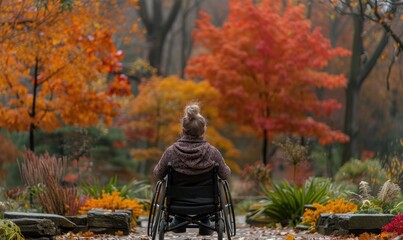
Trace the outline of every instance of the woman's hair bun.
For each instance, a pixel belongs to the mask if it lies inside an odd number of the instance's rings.
[[[194,137],[198,137],[203,136],[204,133],[206,129],[206,121],[204,117],[200,114],[200,108],[198,103],[193,102],[187,105],[184,110],[184,117],[182,120],[182,130],[185,135],[189,135]]]
[[[200,108],[198,104],[194,103],[192,104],[191,104],[187,106],[186,105],[185,112],[185,117],[188,117],[189,119],[193,119],[200,114]]]

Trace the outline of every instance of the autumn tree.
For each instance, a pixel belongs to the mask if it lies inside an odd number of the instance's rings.
[[[351,157],[355,156],[359,129],[357,122],[357,115],[359,103],[359,97],[363,84],[376,64],[382,53],[387,45],[390,36],[396,42],[395,47],[395,55],[398,56],[403,47],[403,43],[396,32],[393,30],[392,25],[398,5],[403,3],[399,1],[383,1],[373,0],[369,1],[355,0],[344,0],[338,1],[330,0],[336,10],[342,14],[351,16],[353,23],[353,36],[351,62],[346,91],[346,104],[344,126],[344,132],[349,136],[350,140],[345,145],[343,153],[342,163],[346,163]],[[367,40],[364,33],[371,28],[375,28],[378,24],[378,39],[374,40]],[[371,36],[376,35],[372,32]]]
[[[202,14],[197,23],[199,27],[194,36],[197,42],[205,48],[206,52],[190,60],[187,72],[193,77],[201,77],[208,80],[222,95],[219,109],[226,109],[225,116],[229,119],[239,124],[253,128],[262,139],[262,162],[268,163],[267,154],[269,140],[281,134],[317,137],[322,144],[330,143],[334,141],[347,141],[347,137],[339,131],[330,130],[330,127],[314,118],[329,115],[334,110],[340,107],[339,103],[332,99],[319,100],[316,95],[314,89],[319,88],[331,89],[345,86],[346,79],[341,75],[334,75],[321,71],[334,56],[346,56],[348,51],[338,48],[332,48],[329,41],[321,33],[319,29],[311,30],[311,25],[305,16],[305,10],[303,6],[289,6],[280,12],[281,2],[273,0],[260,1],[257,5],[250,0],[230,2],[230,11],[227,22],[221,27],[216,27],[211,23],[208,15]]]
[[[225,123],[219,116],[219,111],[217,104],[219,93],[206,81],[202,81],[197,83],[189,80],[183,80],[174,76],[163,78],[155,76],[148,80],[144,80],[139,87],[139,93],[127,106],[126,114],[120,121],[130,142],[135,143],[135,147],[132,149],[131,154],[136,161],[149,160],[155,162],[159,160],[163,152],[167,147],[175,142],[180,136],[181,129],[180,120],[183,116],[183,110],[186,104],[192,101],[196,101],[200,102],[203,114],[208,120],[208,125],[206,135],[208,141],[222,151],[224,156],[229,162],[239,154],[230,140],[221,135],[219,130],[225,128]],[[234,171],[236,166],[232,164]]]
[[[121,104],[112,97],[115,95],[125,95],[130,93],[129,84],[124,75],[118,75],[111,79],[107,78],[108,73],[113,72],[119,67],[118,61],[123,57],[123,52],[117,50],[112,40],[113,29],[102,11],[102,5],[96,1],[74,1],[71,6],[72,11],[65,11],[61,5],[64,1],[48,0],[45,7],[38,7],[34,1],[2,1],[0,19],[2,26],[1,30],[0,59],[0,127],[12,131],[30,131],[30,149],[34,150],[34,131],[39,128],[50,131],[64,125],[88,126],[95,125],[101,121],[105,124],[110,124],[119,111]]]

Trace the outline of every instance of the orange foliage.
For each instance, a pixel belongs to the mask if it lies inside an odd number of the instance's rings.
[[[220,108],[228,110],[225,117],[255,129],[266,130],[273,134],[289,133],[293,135],[316,136],[323,144],[339,141],[343,142],[349,139],[339,131],[333,131],[326,124],[316,121],[312,117],[321,117],[330,115],[335,109],[340,108],[340,104],[333,99],[319,100],[314,92],[315,88],[325,88],[330,89],[344,87],[346,83],[345,77],[341,75],[334,75],[321,71],[331,59],[337,56],[345,56],[350,53],[346,50],[339,48],[332,49],[329,42],[321,33],[319,29],[311,30],[311,24],[305,17],[303,6],[289,6],[281,15],[279,9],[281,1],[273,0],[267,0],[255,5],[251,0],[230,1],[230,12],[227,22],[220,28],[213,25],[210,21],[210,16],[202,13],[197,23],[198,29],[194,34],[195,40],[209,51],[190,60],[187,72],[191,77],[200,76],[207,80],[223,95]]]
[[[139,142],[145,143],[131,152],[136,160],[159,160],[164,149],[173,143],[179,138],[181,129],[180,120],[183,116],[183,110],[185,105],[190,102],[195,100],[200,102],[202,110],[202,114],[208,119],[208,125],[206,135],[207,140],[221,150],[227,158],[235,157],[239,154],[233,145],[231,141],[221,135],[218,130],[225,127],[225,123],[219,116],[219,110],[217,106],[219,95],[217,91],[206,81],[194,82],[180,79],[174,76],[161,78],[155,76],[148,80],[144,80],[139,87],[139,95],[128,104],[126,120],[123,124],[129,139]]]
[[[112,96],[116,94],[125,95],[130,94],[130,87],[126,77],[118,75],[113,79],[108,80],[107,73],[113,73],[120,68],[119,60],[123,58],[123,52],[117,50],[112,40],[114,30],[111,26],[109,19],[104,16],[104,6],[98,1],[74,1],[71,11],[61,10],[60,1],[52,0],[47,1],[47,7],[39,7],[34,5],[36,1],[2,1],[2,9],[0,13],[0,20],[3,24],[1,29],[0,60],[0,127],[13,131],[27,131],[31,125],[50,131],[64,124],[87,126],[97,124],[100,120],[109,125],[120,109],[120,105]]]
[[[84,213],[94,208],[99,208],[106,209],[114,211],[119,210],[131,209],[132,211],[133,223],[139,215],[143,214],[143,204],[142,206],[138,200],[132,199],[123,198],[118,191],[114,191],[110,194],[103,192],[102,193],[102,197],[98,199],[94,198],[87,200],[84,205],[80,209],[80,213]]]

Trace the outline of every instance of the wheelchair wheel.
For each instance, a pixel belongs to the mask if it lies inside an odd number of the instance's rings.
[[[152,230],[152,236],[151,234],[152,240],[156,240],[157,238],[157,234],[159,240],[163,240],[164,239],[164,235],[165,221],[162,217],[163,215],[163,211],[165,211],[161,208],[163,208],[164,199],[162,196],[159,202],[159,205],[156,211],[155,219]],[[163,193],[162,195],[164,195]]]
[[[224,230],[224,221],[221,217],[218,221],[217,228],[217,232],[218,238],[216,239],[220,240],[223,240]]]
[[[147,235],[149,236],[153,235],[152,234],[153,227],[156,222],[156,219],[158,207],[158,200],[160,196],[161,193],[162,183],[161,181],[158,181],[155,187],[154,192],[151,203],[147,227]]]
[[[161,228],[160,226],[164,219],[162,219],[162,215],[164,210],[165,192],[165,182],[160,182],[160,184],[157,184],[155,193],[154,194],[152,204],[150,211],[149,220],[148,231],[148,235],[152,237],[152,240],[156,239],[157,234],[159,235],[159,239],[161,239],[161,229],[164,231],[165,225]],[[164,236],[162,233],[162,240]]]
[[[224,180],[221,181],[220,196],[221,208],[224,222],[225,224],[225,231],[227,234],[228,240],[230,240],[232,235],[233,237],[236,233],[235,217],[233,207],[232,200],[230,194],[228,183]]]
[[[228,211],[227,211],[230,228],[231,237],[236,235],[236,222],[235,218],[234,207],[231,195],[229,185],[227,181],[224,181],[224,190],[226,199],[227,207]]]
[[[164,235],[165,231],[166,223],[164,219],[162,219],[160,223],[158,229],[159,227],[158,234],[159,232],[158,236],[159,234],[158,239],[160,240],[164,240]]]

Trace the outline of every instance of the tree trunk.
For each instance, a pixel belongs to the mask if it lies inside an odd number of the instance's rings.
[[[388,42],[388,36],[385,31],[382,37],[371,56],[368,58],[365,54],[363,44],[363,39],[364,19],[362,15],[353,15],[354,36],[353,41],[351,62],[350,69],[350,74],[346,91],[345,115],[344,126],[344,131],[349,137],[351,140],[344,145],[343,155],[341,164],[344,164],[356,155],[356,147],[358,130],[357,119],[357,115],[359,100],[359,94],[363,83],[373,68]]]
[[[359,98],[359,92],[360,88],[356,86],[349,86],[346,90],[346,97],[345,122],[345,126],[344,130],[351,140],[344,145],[343,160],[343,164],[350,160],[351,158],[355,156],[356,144],[358,131],[358,127],[356,123],[357,119],[358,104]]]
[[[147,31],[147,40],[149,44],[149,50],[148,59],[151,65],[157,69],[158,74],[162,74],[161,65],[162,61],[163,49],[166,37],[172,26],[176,18],[181,7],[181,0],[175,0],[173,4],[166,20],[164,22],[163,15],[163,10],[162,1],[160,0],[147,1],[143,0],[139,0],[139,8],[138,12]],[[150,17],[150,11],[153,14]],[[152,12],[149,8],[152,8]],[[147,2],[149,3],[147,6]]]
[[[31,122],[29,130],[29,147],[32,152],[34,152],[35,148],[34,133],[36,127],[34,123],[36,114],[36,101],[38,84],[39,64],[39,60],[37,57],[35,60],[34,73],[34,77],[33,75],[34,80],[33,87],[33,97],[30,115],[31,119]]]
[[[359,96],[360,86],[359,81],[359,77],[361,70],[361,58],[364,52],[363,45],[363,40],[362,36],[364,25],[364,21],[363,16],[359,15],[353,15],[353,21],[354,33],[353,40],[352,53],[350,69],[350,74],[346,91],[345,115],[344,126],[344,132],[350,137],[350,141],[345,144],[344,149],[342,163],[343,164],[350,160],[355,154],[356,140],[357,138],[358,128],[356,124],[356,119],[358,107]]]
[[[263,134],[262,151],[262,160],[265,165],[268,163],[268,154],[267,156],[268,148],[268,131],[265,129],[263,129]]]

